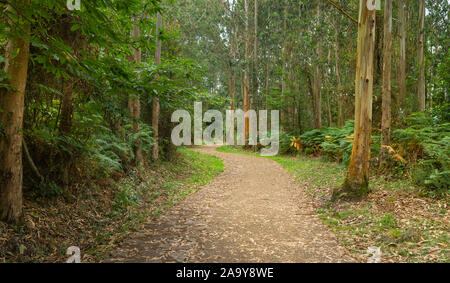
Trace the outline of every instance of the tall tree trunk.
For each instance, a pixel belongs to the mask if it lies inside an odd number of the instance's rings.
[[[382,109],[381,138],[381,160],[380,164],[385,164],[388,153],[388,149],[385,147],[390,146],[391,118],[391,77],[392,47],[392,0],[385,0],[384,17],[384,30],[383,65]]]
[[[345,123],[344,119],[343,106],[343,97],[342,95],[338,95],[337,98],[338,117],[338,127],[343,127]]]
[[[404,111],[406,95],[406,25],[405,4],[405,0],[399,0],[399,14],[400,28],[399,26],[400,32],[400,45],[399,43],[400,50],[399,79],[400,88],[398,102],[398,108]]]
[[[302,97],[298,96],[297,112],[298,112],[297,120],[298,128],[299,133],[301,134],[303,133],[302,122],[302,116],[301,118],[302,112],[302,107],[301,98]]]
[[[424,49],[424,43],[425,45],[424,37],[424,33],[425,11],[425,0],[419,0],[419,30],[418,53],[418,65],[419,69],[418,92],[418,97],[419,107],[420,111],[424,111],[426,107],[425,102],[426,104],[425,85],[425,72]]]
[[[233,22],[234,18],[232,14],[230,16],[230,21],[228,29],[229,31],[229,86],[229,94],[231,102],[231,110],[235,111],[235,77],[233,65],[235,58],[235,51],[234,46],[237,39],[235,38],[236,34],[236,31],[233,32]],[[230,121],[231,127],[230,129],[234,129],[234,117],[231,117]],[[232,140],[234,141],[234,131],[230,131],[231,139]],[[230,6],[232,7],[232,5],[230,2]],[[230,7],[230,11],[232,10]]]
[[[60,126],[59,128],[61,132],[65,134],[69,134],[71,131],[72,125],[73,111],[74,113],[73,102],[73,94],[75,82],[71,82],[67,80],[64,79],[63,84],[62,98],[61,105],[61,119]]]
[[[131,117],[133,120],[132,124],[133,126],[133,134],[139,133],[140,129],[138,120],[140,119],[140,101],[138,96],[132,93],[129,97],[129,106]],[[136,166],[143,166],[143,160],[141,144],[140,138],[137,138],[134,145],[135,161]],[[133,58],[137,64],[141,64],[141,51],[138,49],[134,50],[134,54]],[[133,24],[133,35],[136,39],[139,38],[139,27]],[[133,20],[137,21],[137,18]]]
[[[267,110],[268,105],[267,104],[267,100],[269,96],[270,88],[270,57],[268,49],[266,52],[267,53],[266,64],[266,70],[265,93],[264,106]]]
[[[153,97],[152,106],[152,121],[153,133],[154,145],[152,151],[152,156],[154,160],[159,160],[159,125],[160,105],[158,97]],[[162,27],[162,18],[160,13],[157,14],[156,35],[156,42],[155,61],[155,65],[159,65],[161,61],[161,44],[159,36],[160,31]],[[159,79],[159,75],[157,72],[154,79]]]
[[[265,43],[266,63],[266,68],[265,87],[265,91],[264,106],[266,110],[268,107],[267,101],[269,97],[270,87],[270,66],[271,60],[270,51],[266,44]],[[271,11],[271,7],[270,4],[268,8],[267,21],[271,20],[270,19]],[[267,34],[271,34],[269,32],[269,27],[267,27],[266,30]]]
[[[253,66],[253,99],[257,101],[257,109],[255,110],[259,110],[260,106],[259,88],[258,77],[258,0],[254,0],[254,42],[253,49],[254,47],[253,54],[254,59],[253,61],[254,65]]]
[[[287,38],[287,13],[288,5],[286,1],[283,1],[284,6],[283,21],[283,42],[284,40],[282,51],[281,58],[282,56],[282,63],[281,84],[281,98],[284,99],[284,97],[286,90],[286,60]],[[280,130],[282,133],[285,129],[284,125],[285,119],[285,112],[284,101],[282,101],[282,105],[280,108]]]
[[[321,80],[321,76],[319,67],[317,63],[314,63],[313,70],[313,94],[314,106],[313,110],[314,122],[314,128],[317,129],[321,129],[322,127],[321,110],[321,99],[322,101],[321,92],[322,83]]]
[[[331,111],[330,93],[327,89],[327,107],[328,123],[328,127],[331,127],[333,122]]]
[[[71,133],[74,108],[73,105],[73,94],[75,82],[71,82],[63,78],[63,87],[61,105],[61,120],[59,128],[61,133],[68,135]],[[62,166],[62,175],[61,179],[63,184],[63,188],[66,189],[68,188],[70,182],[69,169],[71,164],[70,160],[70,156],[68,153],[64,152],[62,157],[67,159]],[[68,145],[69,149],[72,146]]]
[[[231,103],[231,110],[235,110],[235,88],[234,73],[232,65],[230,61],[229,72],[229,92]]]
[[[331,51],[331,49],[328,50],[327,63],[327,68],[325,72],[325,76],[326,94],[326,102],[328,122],[328,127],[331,127],[332,125],[331,103],[330,100],[329,82],[328,77],[329,79],[328,69],[330,65]]]
[[[316,39],[317,39],[316,46],[316,58],[313,62],[313,91],[314,107],[313,111],[314,121],[314,129],[322,129],[321,109],[322,103],[321,104],[322,99],[321,95],[322,87],[322,78],[320,73],[319,62],[321,55],[321,47],[320,38],[317,38],[320,34],[316,34]],[[320,17],[320,7],[321,1],[317,0],[316,15],[316,20],[318,21],[317,25],[319,25]]]
[[[334,26],[335,32],[334,38],[335,52],[335,70],[337,81],[337,93],[336,97],[338,109],[338,127],[343,127],[344,125],[343,108],[343,104],[342,97],[343,99],[342,91],[342,87],[340,74],[339,63],[339,50],[338,33],[338,29],[337,24],[336,22]]]
[[[249,9],[248,0],[245,0],[244,4],[245,4],[245,58],[245,62],[244,85],[244,96],[243,100],[244,108],[244,112],[250,111],[250,104],[249,81],[249,56],[250,44],[249,21]],[[247,146],[249,137],[249,117],[245,117],[245,142]]]
[[[0,102],[0,144],[0,220],[11,222],[18,222],[22,215],[22,179],[23,175],[22,158],[23,121],[24,105],[24,97],[26,85],[29,57],[29,42],[27,36],[23,35],[8,40],[6,48],[6,55],[5,72],[10,75],[9,84],[13,89],[8,90],[2,89],[0,92],[1,97]],[[26,25],[19,27],[29,33],[29,27],[27,23]],[[7,7],[10,12],[15,13],[10,5]],[[15,28],[16,23],[10,21],[11,26]]]
[[[293,74],[292,53],[292,49],[290,46],[288,54],[288,59],[287,61],[289,62],[288,67],[288,82],[289,96],[287,97],[288,105],[288,117],[287,121],[289,122],[288,127],[289,132],[291,132],[295,130],[295,98],[293,94],[294,92],[295,94]]]
[[[375,31],[376,23],[375,10],[368,10],[365,0],[359,0],[358,36],[357,59],[355,85],[355,126],[353,146],[350,164],[348,170],[347,175],[341,190],[335,191],[333,198],[339,197],[343,192],[349,197],[356,197],[364,195],[368,193],[370,152],[370,146],[372,123],[372,104],[373,82],[373,65],[375,42]]]
[[[234,39],[231,39],[230,44],[230,56],[229,54],[230,59],[229,68],[229,92],[231,103],[231,110],[235,110],[235,76],[233,67],[233,63],[235,58],[234,43]],[[234,37],[232,32],[230,32],[230,33],[230,38]]]

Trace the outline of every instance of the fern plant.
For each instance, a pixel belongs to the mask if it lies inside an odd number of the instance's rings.
[[[393,138],[398,151],[405,156],[411,165],[412,179],[419,185],[428,188],[432,194],[437,194],[448,193],[450,186],[450,123],[439,123],[430,115],[426,113],[416,113],[407,118],[407,128],[394,131]]]

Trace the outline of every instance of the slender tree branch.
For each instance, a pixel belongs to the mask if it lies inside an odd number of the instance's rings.
[[[32,159],[28,149],[27,145],[25,141],[25,138],[23,138],[22,141],[24,152],[27,159],[32,170],[35,174],[41,181],[44,181],[44,178],[40,173],[37,167]]]
[[[327,0],[327,1],[343,14],[352,21],[357,24],[358,24],[358,21],[354,18],[347,12],[335,2],[331,0]]]

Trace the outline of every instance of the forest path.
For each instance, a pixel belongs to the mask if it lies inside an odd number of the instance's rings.
[[[350,262],[354,261],[336,238],[321,221],[316,214],[304,188],[296,182],[292,176],[275,161],[265,158],[236,154],[217,152],[215,146],[203,146],[193,149],[202,153],[218,156],[224,161],[225,171],[207,185],[155,219],[146,224],[142,230],[136,233],[119,248],[108,262]]]

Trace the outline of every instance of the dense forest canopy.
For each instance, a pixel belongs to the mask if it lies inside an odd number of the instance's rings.
[[[346,181],[333,197],[367,194],[369,190],[369,172],[411,178],[433,196],[447,194],[450,183],[450,107],[449,86],[450,82],[449,25],[450,0],[382,0],[380,9],[371,9],[367,1],[333,0],[86,0],[76,1],[50,0],[6,0],[0,3],[0,218],[7,222],[17,222],[22,218],[24,194],[30,199],[66,196],[84,179],[127,175],[136,169],[174,158],[176,147],[171,143],[172,111],[183,109],[193,112],[194,102],[203,102],[203,110],[216,109],[224,112],[229,109],[280,110],[281,153],[302,153],[315,156],[325,156],[349,166]],[[71,4],[80,2],[80,10]]]

